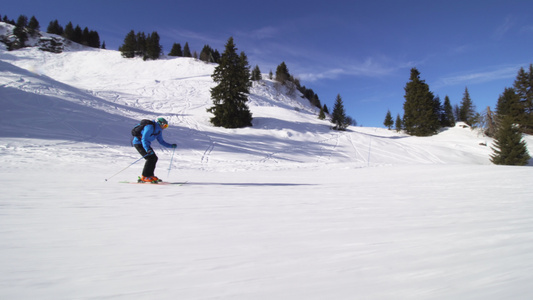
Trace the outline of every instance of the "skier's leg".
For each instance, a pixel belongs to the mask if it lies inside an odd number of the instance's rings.
[[[158,158],[154,152],[152,155],[146,156],[147,154],[146,150],[144,148],[141,144],[136,144],[135,147],[141,156],[145,157],[145,164],[143,169],[142,176],[147,177],[152,177],[154,176],[154,172]]]
[[[149,177],[153,177],[154,175],[154,170],[155,170],[158,159],[158,158],[154,152],[153,154],[146,157],[146,161],[145,166],[143,172],[143,176]]]

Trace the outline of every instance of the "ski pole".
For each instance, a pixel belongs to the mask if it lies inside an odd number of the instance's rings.
[[[172,165],[173,158],[176,148],[173,148],[173,153],[172,151],[171,159],[168,171],[167,178],[169,177]]]
[[[153,153],[147,153],[146,155],[138,159],[123,169],[106,179],[105,180],[105,181],[109,181],[107,180],[110,179],[115,176],[132,166],[134,164],[146,157],[152,154]]]

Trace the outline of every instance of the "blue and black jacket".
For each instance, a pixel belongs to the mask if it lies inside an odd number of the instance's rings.
[[[163,146],[168,148],[172,148],[172,145],[163,140],[162,133],[163,130],[157,122],[154,122],[154,125],[149,124],[145,125],[145,126],[141,133],[141,140],[137,137],[133,137],[133,145],[142,144],[143,147],[148,153],[151,149],[151,143],[157,139],[159,143]]]

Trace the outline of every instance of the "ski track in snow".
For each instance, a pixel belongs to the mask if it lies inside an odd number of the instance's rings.
[[[0,299],[485,299],[533,299],[533,236],[532,167],[506,167],[490,165],[491,140],[467,128],[449,128],[432,137],[418,138],[379,128],[350,127],[346,132],[331,131],[329,122],[317,120],[318,111],[297,94],[291,96],[269,79],[252,85],[249,103],[255,126],[242,129],[213,128],[209,122],[211,75],[215,66],[186,58],[149,61],[123,59],[117,51],[77,49],[54,55],[30,48],[12,52],[0,48],[0,175],[5,187],[0,197]],[[183,186],[131,185],[118,183],[122,180],[134,180],[142,170],[142,162],[128,166],[140,157],[130,145],[129,131],[141,119],[160,115],[167,117],[171,125],[164,133],[165,141],[179,144],[170,165],[171,150],[156,146],[159,176],[170,174],[165,181],[189,182]],[[533,137],[525,136],[532,154]]]

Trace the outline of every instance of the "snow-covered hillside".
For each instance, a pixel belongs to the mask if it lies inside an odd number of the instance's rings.
[[[58,55],[29,48],[9,52],[0,47],[0,175],[5,187],[0,196],[0,299],[10,299],[466,299],[528,299],[533,297],[533,236],[532,167],[496,167],[489,162],[491,140],[466,127],[449,128],[434,137],[411,137],[381,128],[350,127],[346,132],[331,131],[329,122],[317,120],[318,111],[298,95],[289,96],[269,79],[253,84],[249,105],[254,118],[253,127],[241,129],[214,128],[209,122],[211,76],[215,66],[184,57],[151,61],[122,58],[119,52],[75,46]],[[130,130],[140,119],[166,116],[171,126],[163,133],[166,141],[179,144],[177,151],[155,147],[159,160],[156,175],[168,181],[189,181],[181,186],[131,185],[119,181],[135,179],[142,169],[142,162],[130,165],[140,157],[130,145]],[[533,154],[533,137],[527,137],[529,149]]]
[[[208,120],[212,116],[205,110],[211,106],[210,89],[214,84],[211,78],[214,66],[186,58],[146,61],[122,58],[119,52],[89,49],[55,54],[32,48],[2,54],[2,61],[3,115],[1,121],[3,137],[66,140],[73,142],[90,142],[95,144],[123,146],[120,151],[129,152],[129,130],[141,119],[162,115],[169,119],[171,126],[165,133],[168,140],[177,142],[181,148],[182,167],[226,170],[229,164],[232,169],[277,169],[280,164],[301,167],[312,165],[349,164],[355,167],[404,164],[463,164],[489,164],[490,140],[469,129],[451,128],[437,136],[428,138],[410,137],[383,129],[351,127],[348,132],[330,131],[330,122],[317,120],[317,111],[304,99],[296,95],[291,97],[269,80],[254,84],[250,97],[250,106],[254,119],[252,128],[233,130],[213,128]],[[20,124],[20,119],[33,121]],[[479,143],[489,143],[485,147]]]

